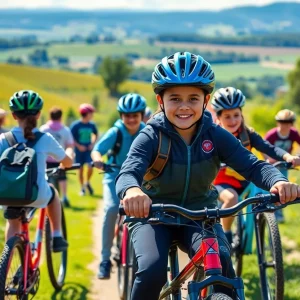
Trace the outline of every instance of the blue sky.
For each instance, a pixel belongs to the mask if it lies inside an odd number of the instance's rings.
[[[32,0],[7,0],[9,1],[0,0],[0,8],[48,8],[63,7],[77,9],[93,10],[94,9],[132,9],[155,10],[217,10],[236,6],[253,5],[264,5],[276,2],[292,2],[286,0],[233,0],[190,0],[186,1],[172,0],[113,0],[109,1],[105,0]],[[295,0],[294,2],[300,2],[300,0]]]

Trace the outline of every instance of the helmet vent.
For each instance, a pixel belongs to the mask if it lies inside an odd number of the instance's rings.
[[[206,70],[208,66],[206,66],[208,65],[204,62],[201,67],[199,74],[199,76],[202,76]]]
[[[168,77],[167,76],[164,69],[161,64],[158,66],[158,70],[162,76],[163,75],[164,77]]]
[[[185,75],[185,68],[186,62],[185,64],[185,59],[183,58],[184,59],[180,59],[180,69],[181,75],[180,73],[181,77],[183,77],[184,79]]]

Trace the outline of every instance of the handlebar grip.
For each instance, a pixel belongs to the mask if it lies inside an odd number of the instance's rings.
[[[273,203],[279,203],[280,201],[280,199],[279,194],[270,194],[270,202]]]
[[[123,205],[119,205],[119,215],[122,216],[126,215]]]

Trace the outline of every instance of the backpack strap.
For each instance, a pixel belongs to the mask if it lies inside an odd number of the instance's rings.
[[[112,149],[108,152],[108,158],[114,157],[112,163],[116,163],[116,155],[120,152],[122,144],[123,137],[122,134],[121,130],[117,127],[115,125],[115,127],[117,131],[117,136],[115,144]]]
[[[12,147],[18,143],[14,135],[11,131],[4,133],[5,138],[7,141],[10,147]]]
[[[32,140],[27,141],[26,145],[31,148],[33,148],[39,140],[45,133],[39,132],[40,131],[34,133],[35,137],[35,138],[36,139]]]
[[[158,177],[162,172],[168,160],[170,152],[171,146],[171,141],[170,137],[163,133],[164,132],[159,131],[159,143],[157,155],[153,163],[148,169],[144,177],[145,182],[146,181],[150,181]]]
[[[250,137],[247,129],[246,126],[243,126],[242,130],[239,134],[239,138],[242,144],[245,148],[249,146],[250,146]]]

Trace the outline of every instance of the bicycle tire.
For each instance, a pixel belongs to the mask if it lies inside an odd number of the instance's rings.
[[[234,231],[233,229],[233,246],[232,253],[233,263],[236,274],[237,277],[241,277],[242,273],[243,265],[243,236],[244,232],[243,223],[243,217],[242,212],[239,212],[235,219],[236,227]]]
[[[67,262],[68,250],[56,253],[52,252],[52,235],[49,218],[47,216],[45,227],[45,239],[46,253],[47,267],[49,276],[51,283],[55,290],[59,291],[63,287],[66,275],[67,269]],[[66,221],[62,204],[61,207],[61,225],[63,238],[67,240],[67,230]],[[57,265],[56,259],[59,263]]]
[[[18,236],[14,236],[7,241],[4,247],[0,260],[0,300],[6,299],[8,287],[7,284],[7,276],[8,276],[12,261],[12,256],[14,253],[18,253],[20,260],[20,265],[16,273],[20,270],[24,270],[24,244],[22,239]],[[18,273],[20,274],[15,274],[11,280],[13,281],[9,283],[13,285],[12,289],[16,292],[17,299],[28,300],[28,295],[23,295],[23,272]]]
[[[121,300],[130,300],[131,294],[131,290],[135,279],[136,265],[136,260],[135,258],[133,246],[131,240],[128,235],[128,238],[126,244],[127,249],[126,256],[126,266],[122,265],[121,260],[120,258],[120,262],[118,265],[118,281],[119,295]],[[122,246],[124,245],[121,245],[120,250],[120,256],[122,252]],[[122,230],[118,233],[122,234]]]
[[[261,291],[263,299],[282,300],[284,299],[284,275],[283,262],[281,241],[280,234],[277,222],[274,213],[262,213],[257,216],[256,220],[259,226],[259,230],[257,250],[257,254],[262,256],[262,263],[260,269],[259,267],[260,275]],[[265,238],[265,231],[267,229],[269,234],[268,239],[271,253],[272,257],[272,262],[274,265],[274,274],[275,272],[274,281],[274,288],[272,291],[272,286],[270,286],[270,280],[268,280],[267,270],[267,263],[266,258],[267,246]],[[261,254],[259,252],[261,248]]]
[[[222,293],[215,293],[210,295],[205,299],[208,300],[233,300],[233,298]]]

